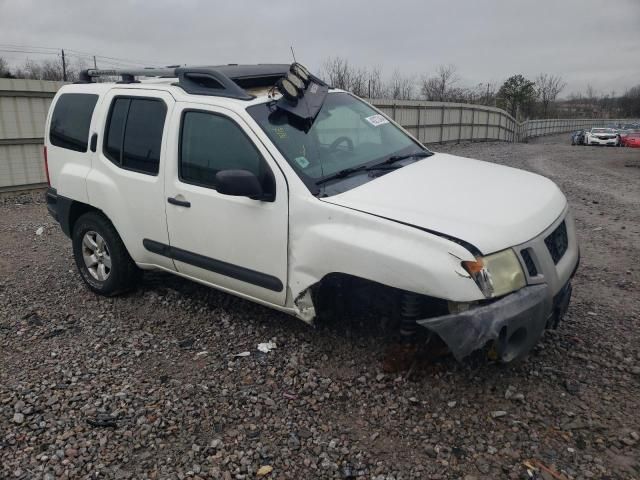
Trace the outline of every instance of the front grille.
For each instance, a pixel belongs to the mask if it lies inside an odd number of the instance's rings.
[[[520,252],[523,259],[525,263],[529,276],[532,277],[536,276],[538,274],[536,266],[528,250],[526,249],[525,249]]]
[[[568,240],[565,222],[563,221],[549,236],[545,238],[545,243],[550,254],[555,264],[557,264],[566,252],[568,247]]]

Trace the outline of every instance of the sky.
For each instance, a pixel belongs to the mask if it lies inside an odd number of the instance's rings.
[[[294,47],[297,60],[317,72],[326,58],[339,56],[360,67],[379,66],[387,76],[396,69],[408,75],[432,74],[440,64],[454,64],[457,68],[461,87],[490,82],[501,84],[508,76],[520,73],[531,79],[541,72],[561,76],[567,84],[561,96],[585,91],[589,84],[601,94],[619,93],[640,83],[640,0],[324,0],[320,1],[208,0],[154,1],[132,0],[0,0],[0,56],[14,65],[23,63],[27,59],[57,59],[57,49],[64,48],[72,60],[92,61],[91,55],[97,55],[98,67],[177,64],[210,65],[229,63],[287,63],[291,61],[290,45]]]

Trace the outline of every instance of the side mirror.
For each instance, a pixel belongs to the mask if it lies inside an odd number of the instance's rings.
[[[222,194],[233,196],[241,196],[248,197],[255,200],[273,201],[273,194],[265,194],[260,182],[255,174],[247,170],[221,170],[216,175],[217,191]]]

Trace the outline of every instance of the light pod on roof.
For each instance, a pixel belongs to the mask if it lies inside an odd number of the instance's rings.
[[[302,92],[303,92],[306,85],[302,79],[298,76],[291,72],[290,72],[286,74],[285,78],[291,82],[301,93],[300,97],[301,95],[302,97]]]
[[[279,79],[276,83],[276,87],[277,89],[285,99],[293,104],[297,104],[298,99],[302,94],[301,90],[286,76]]]
[[[293,63],[290,68],[290,72],[300,78],[306,87],[311,82],[310,76],[310,72],[302,65],[298,63]]]
[[[305,67],[297,63],[291,65],[289,72],[276,82],[276,87],[286,100],[296,106],[298,99],[304,95],[306,87],[311,83],[311,77],[309,72]]]
[[[300,122],[301,128],[306,130],[310,127],[320,111],[323,105],[328,92],[329,87],[321,80],[311,74],[305,67],[297,63],[295,63],[290,66],[288,71],[275,83],[275,88],[283,96],[276,103],[278,109],[287,113]]]

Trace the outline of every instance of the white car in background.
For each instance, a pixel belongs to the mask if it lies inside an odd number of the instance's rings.
[[[610,128],[592,128],[585,132],[584,145],[606,145],[619,146],[620,142],[620,139],[616,131]]]

